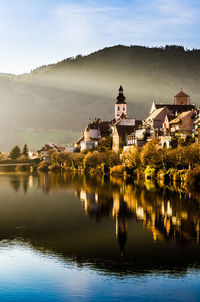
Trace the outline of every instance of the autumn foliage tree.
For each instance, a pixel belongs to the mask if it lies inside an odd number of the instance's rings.
[[[144,145],[141,152],[141,163],[144,169],[147,165],[157,168],[162,168],[163,166],[163,160],[164,150],[159,148],[158,140],[154,139],[153,140]]]
[[[140,157],[140,153],[138,147],[133,147],[130,151],[126,151],[123,155],[122,159],[123,163],[130,171],[137,170],[140,168],[141,164]]]

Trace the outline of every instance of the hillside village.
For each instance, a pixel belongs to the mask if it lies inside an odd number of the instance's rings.
[[[131,149],[134,146],[141,146],[155,138],[159,141],[161,147],[165,147],[170,148],[176,146],[177,142],[181,141],[185,142],[189,139],[200,143],[200,116],[199,109],[192,102],[189,95],[182,90],[174,96],[174,100],[171,104],[153,103],[150,110],[149,116],[142,120],[138,120],[128,112],[128,106],[122,85],[120,85],[119,92],[114,105],[114,116],[112,120],[105,121],[99,118],[90,121],[84,130],[80,138],[71,146],[59,147],[54,144],[48,144],[41,148],[38,152],[39,157],[46,161],[50,158],[48,154],[49,150],[55,150],[58,152],[65,151],[69,153],[74,152],[80,152],[97,149],[99,144],[103,141],[111,139],[112,149],[114,152],[121,153]]]
[[[22,146],[26,142],[31,150],[38,150],[46,143],[52,142],[59,146],[73,142],[79,138],[79,133],[89,121],[89,117],[99,117],[105,121],[109,121],[114,118],[114,107],[119,81],[123,82],[124,93],[127,98],[128,115],[140,120],[148,117],[153,100],[156,103],[173,104],[173,97],[182,87],[186,93],[191,95],[191,102],[199,106],[200,94],[199,86],[200,76],[199,62],[200,58],[200,50],[196,49],[190,50],[174,45],[162,47],[156,47],[126,46],[119,45],[103,49],[86,56],[65,59],[64,61],[51,65],[41,67],[28,74],[15,76],[5,75],[0,75],[0,96],[1,100],[0,123],[1,134],[0,141],[0,151],[9,152],[14,145]],[[12,120],[8,128],[8,119]]]

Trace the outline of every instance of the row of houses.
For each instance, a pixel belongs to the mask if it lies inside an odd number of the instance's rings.
[[[193,103],[191,105],[190,96],[185,93],[181,90],[174,98],[174,104],[157,104],[153,103],[151,109],[150,114],[142,123],[141,127],[137,130],[131,134],[131,135],[128,139],[127,145],[141,145],[147,143],[145,142],[153,138],[157,138],[160,142],[162,146],[167,145],[165,146],[170,147],[174,139],[185,140],[189,137],[194,137],[198,142],[199,138],[199,127],[200,123],[199,110]]]
[[[112,145],[113,151],[118,152],[126,150],[132,146],[142,146],[148,141],[157,138],[160,142],[162,146],[170,147],[174,138],[186,140],[189,137],[200,138],[200,120],[199,109],[193,104],[191,104],[190,96],[185,93],[182,89],[179,93],[174,96],[174,100],[172,104],[156,104],[154,101],[151,107],[149,115],[146,119],[142,120],[127,117],[127,107],[126,98],[124,95],[123,87],[120,86],[118,95],[116,99],[115,108],[115,118],[109,121],[104,121],[100,119],[95,119],[94,121],[90,121],[79,140],[75,142],[73,148],[82,151],[96,148],[101,139],[112,135],[113,144]]]
[[[128,117],[127,112],[127,104],[122,85],[119,88],[119,92],[114,107],[114,118],[109,121],[104,121],[99,118],[89,122],[85,128],[80,138],[71,146],[63,147],[59,147],[54,144],[45,145],[38,153],[43,159],[48,160],[49,150],[53,149],[59,152],[63,151],[70,152],[75,152],[95,149],[104,138],[112,137],[112,147],[113,151],[118,152],[126,151],[133,146],[141,146],[154,138],[158,139],[163,147],[165,145],[170,148],[175,138],[185,140],[189,137],[193,137],[200,142],[200,118],[199,109],[193,104],[191,104],[190,96],[185,93],[182,89],[179,93],[174,96],[174,100],[172,104],[153,103],[150,110],[149,116],[143,120],[138,120],[133,117]]]

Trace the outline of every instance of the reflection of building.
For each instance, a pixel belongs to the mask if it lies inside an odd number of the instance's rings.
[[[63,175],[40,173],[38,184],[45,192],[62,188],[67,191],[76,192],[76,196],[81,200],[85,213],[90,217],[97,219],[104,217],[115,219],[116,231],[116,236],[123,253],[127,239],[128,221],[134,220],[142,222],[144,227],[149,230],[152,234],[154,241],[163,240],[176,240],[185,243],[193,240],[199,243],[200,227],[200,210],[195,200],[191,199],[185,191],[183,195],[176,190],[171,191],[165,187],[165,191],[161,188],[156,188],[153,186],[145,187],[140,185],[126,184],[122,179],[111,177],[111,181],[102,181],[102,178],[88,176],[63,174]],[[33,180],[30,176],[27,183],[29,187],[33,185]],[[196,199],[200,199],[200,195],[196,195]]]
[[[148,195],[148,190],[134,185],[125,185],[121,186],[120,182],[124,182],[121,180],[115,183],[119,185],[120,190],[114,190],[112,193],[112,207],[110,207],[110,203],[106,204],[101,190],[101,195],[97,192],[92,194],[84,190],[81,193],[80,198],[84,203],[85,212],[89,215],[98,217],[108,215],[109,212],[112,216],[116,223],[116,237],[119,242],[122,254],[124,253],[125,245],[127,238],[128,219],[136,219],[143,222],[144,227],[152,232],[153,241],[174,239],[187,242],[194,239],[195,241],[199,242],[199,232],[200,232],[198,215],[193,209],[193,215],[189,214],[187,207],[187,197],[185,200],[185,207],[179,207],[178,204],[180,195],[177,196],[177,202],[171,202],[170,199],[166,198],[156,192],[151,196]]]
[[[130,215],[129,211],[126,206],[126,205],[123,200],[121,195],[120,192],[114,192],[113,195],[113,204],[112,215],[116,222],[116,237],[118,241],[120,246],[120,252],[122,257],[123,255],[125,250],[125,246],[127,238],[127,230],[128,228],[127,219]]]
[[[84,208],[86,214],[90,213],[90,214],[95,212],[99,210],[98,199],[96,198],[96,194],[92,192],[90,193],[83,189],[81,189],[80,194],[80,200],[82,201]]]
[[[85,213],[90,216],[92,217],[92,216],[100,218],[103,213],[103,209],[100,201],[100,197],[98,194],[98,193],[93,192],[89,192],[86,190],[82,188],[80,192],[80,199],[83,205]]]

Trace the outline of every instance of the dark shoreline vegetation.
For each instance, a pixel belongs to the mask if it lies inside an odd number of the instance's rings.
[[[65,152],[58,152],[52,149],[48,153],[49,161],[45,161],[38,158],[29,160],[27,144],[24,148],[22,153],[17,145],[12,149],[9,157],[2,154],[0,162],[0,167],[4,167],[4,170],[9,171],[9,166],[14,166],[14,171],[28,172],[37,170],[46,172],[50,171],[55,172],[65,172],[69,171],[78,173],[102,175],[116,175],[125,179],[129,178],[150,179],[163,184],[176,183],[180,183],[191,191],[198,188],[200,184],[200,144],[191,142],[180,144],[173,148],[167,149],[165,146],[163,149],[155,138],[142,147],[131,146],[129,150],[121,154],[112,151],[112,145],[102,142],[98,149],[89,151],[69,153]],[[18,150],[16,155],[14,151]]]
[[[200,145],[196,143],[192,143],[187,145],[179,145],[175,148],[169,149],[165,148],[161,148],[158,144],[157,140],[152,140],[142,147],[132,147],[131,151],[127,151],[120,155],[110,150],[84,152],[80,153],[71,153],[51,151],[49,154],[50,161],[46,162],[44,161],[40,162],[37,168],[40,171],[50,171],[54,172],[63,171],[71,171],[94,174],[111,175],[118,175],[125,178],[132,177],[153,179],[154,180],[165,183],[175,182],[184,183],[184,185],[192,190],[199,187],[200,181]]]

